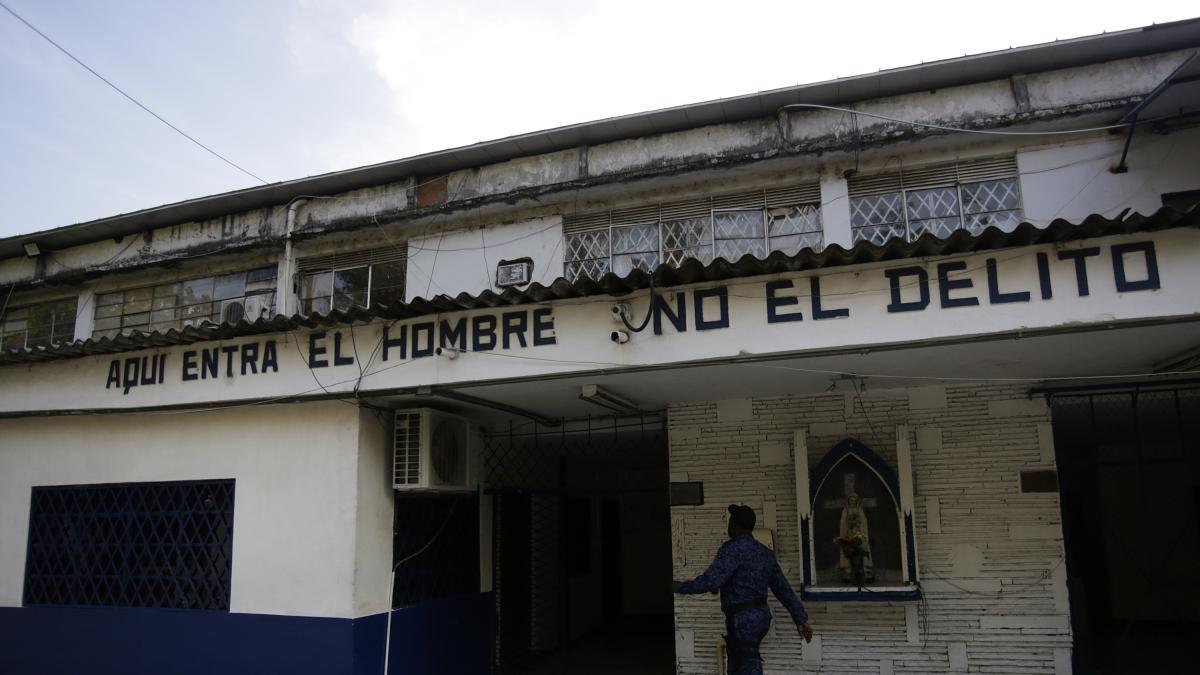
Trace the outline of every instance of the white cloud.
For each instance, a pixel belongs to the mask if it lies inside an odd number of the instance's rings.
[[[668,2],[601,0],[577,3],[535,1],[498,3],[450,0],[434,5],[407,3],[366,8],[354,17],[350,39],[389,85],[400,122],[410,135],[403,143],[410,153],[430,151],[550,127],[928,61],[1176,18],[1192,9],[1183,3],[1155,5],[1153,13],[1124,5],[1090,10],[1085,16],[1066,3],[1014,2],[988,6],[939,1],[918,3],[808,3],[757,0]]]

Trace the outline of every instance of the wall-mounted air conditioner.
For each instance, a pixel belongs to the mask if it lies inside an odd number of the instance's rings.
[[[394,419],[393,448],[393,488],[401,491],[424,490],[453,491],[473,491],[477,486],[477,472],[475,442],[469,421],[459,417],[427,408],[395,410]]]

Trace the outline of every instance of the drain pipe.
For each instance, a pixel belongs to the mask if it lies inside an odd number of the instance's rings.
[[[282,297],[278,313],[288,316],[295,314],[298,310],[295,300],[297,294],[294,277],[295,273],[295,265],[293,247],[293,237],[298,209],[310,200],[304,198],[297,198],[288,203],[286,216],[285,243],[281,274],[280,274]]]

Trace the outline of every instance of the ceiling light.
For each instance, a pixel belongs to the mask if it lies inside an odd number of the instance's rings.
[[[637,413],[639,409],[636,403],[602,388],[597,385],[591,384],[582,386],[579,397],[580,399],[618,413]]]

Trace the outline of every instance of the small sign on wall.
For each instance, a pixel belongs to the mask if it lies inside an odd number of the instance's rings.
[[[533,262],[530,257],[513,260],[501,260],[497,267],[496,284],[499,288],[525,285],[530,283],[532,276]]]
[[[704,504],[703,481],[692,481],[690,482],[671,482],[669,486],[670,506],[700,506]]]

